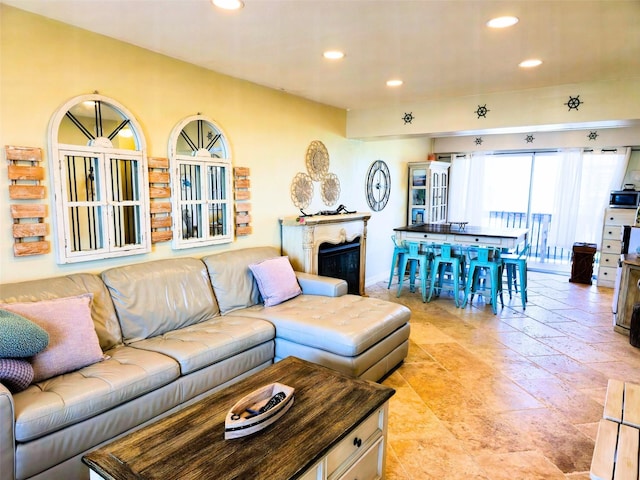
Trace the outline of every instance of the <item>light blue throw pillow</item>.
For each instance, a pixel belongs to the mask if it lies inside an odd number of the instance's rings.
[[[0,358],[21,358],[32,357],[46,348],[49,342],[49,335],[45,330],[33,322],[22,316],[6,310],[0,309]]]

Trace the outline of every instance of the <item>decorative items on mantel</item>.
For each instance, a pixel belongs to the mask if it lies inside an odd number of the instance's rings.
[[[42,149],[35,147],[6,146],[5,151],[8,164],[8,176],[11,183],[9,187],[9,197],[13,200],[26,201],[44,199],[46,193],[45,188],[41,183],[44,178],[44,169],[40,165],[42,158]],[[47,206],[43,204],[11,204],[11,213],[13,220],[14,256],[23,256],[50,253],[50,242],[44,239],[49,233],[49,225],[43,221],[47,216]]]
[[[171,194],[169,158],[149,157],[148,162],[149,191],[150,201],[149,209],[151,218],[151,239],[152,243],[157,243],[171,240],[173,236],[172,227],[172,205],[170,200]]]
[[[250,214],[251,210],[251,205],[248,201],[250,198],[250,169],[246,167],[234,167],[235,206],[235,227],[237,236],[242,236],[252,234],[252,227],[250,226],[251,218]]]

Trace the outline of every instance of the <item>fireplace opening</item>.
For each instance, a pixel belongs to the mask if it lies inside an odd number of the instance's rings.
[[[346,281],[348,285],[348,293],[360,295],[360,237],[358,237],[351,241],[338,244],[324,243],[320,244],[318,252],[318,274],[325,276],[342,279]]]

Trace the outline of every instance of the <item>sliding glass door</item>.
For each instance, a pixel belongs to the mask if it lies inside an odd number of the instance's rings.
[[[604,209],[608,203],[608,191],[619,188],[626,168],[627,154],[615,152],[584,152],[578,148],[560,151],[540,152],[457,155],[452,156],[449,205],[450,221],[466,221],[476,225],[505,228],[530,228],[531,255],[538,261],[545,263],[569,263],[573,242],[584,242],[600,244]]]

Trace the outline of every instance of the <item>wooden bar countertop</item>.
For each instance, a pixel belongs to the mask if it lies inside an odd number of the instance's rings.
[[[259,479],[280,480],[297,478],[314,465],[338,442],[393,395],[395,390],[373,382],[355,379],[318,365],[293,357],[289,357],[152,424],[85,455],[82,460],[94,471],[104,478],[117,480],[140,479],[178,479],[183,480],[213,478],[217,480],[238,479]],[[227,412],[240,398],[260,387],[277,381],[294,388],[294,403],[290,410],[274,424],[254,435],[230,440],[224,440],[224,423]]]

